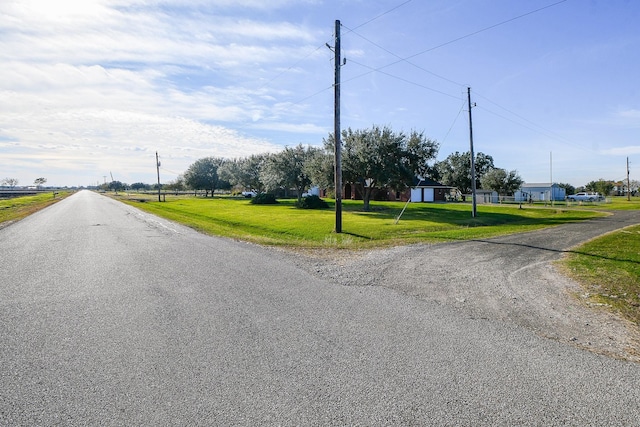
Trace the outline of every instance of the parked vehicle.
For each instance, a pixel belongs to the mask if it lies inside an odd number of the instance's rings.
[[[567,200],[572,201],[591,201],[589,202],[603,200],[603,197],[598,193],[594,193],[580,192],[573,195],[571,195],[567,196]]]
[[[254,191],[243,191],[241,195],[247,198],[251,198],[256,196],[258,194]]]

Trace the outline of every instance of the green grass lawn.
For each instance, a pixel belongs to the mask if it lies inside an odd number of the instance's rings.
[[[626,196],[614,196],[612,197],[607,197],[605,201],[593,202],[560,202],[560,203],[576,209],[593,209],[620,210],[629,210],[640,209],[640,197],[632,197],[628,201]]]
[[[65,192],[59,192],[54,199],[52,192],[45,193],[31,196],[26,196],[0,200],[0,224],[6,222],[19,220],[68,196],[71,193]]]
[[[209,234],[245,240],[261,244],[281,246],[313,248],[341,248],[356,249],[423,242],[435,242],[481,238],[526,231],[592,218],[603,214],[588,210],[544,207],[493,206],[479,205],[477,218],[471,218],[471,208],[469,204],[410,204],[397,224],[396,219],[404,207],[404,202],[372,202],[371,212],[362,212],[362,201],[343,200],[343,231],[340,235],[333,232],[335,224],[334,201],[328,200],[330,208],[320,210],[305,210],[296,208],[293,200],[282,200],[276,205],[252,205],[248,199],[224,198],[167,197],[165,202],[158,202],[149,196],[143,204],[140,197],[120,195],[120,199],[141,209],[184,224]]]
[[[584,291],[583,295],[589,303],[606,306],[618,312],[624,317],[640,326],[640,225],[613,232],[584,244],[572,252],[562,263],[570,275],[583,285]]]

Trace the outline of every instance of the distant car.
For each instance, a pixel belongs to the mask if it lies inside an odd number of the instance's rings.
[[[603,199],[603,197],[598,193],[594,193],[580,192],[573,195],[571,195],[567,196],[567,200],[572,201],[599,201]]]
[[[251,198],[256,196],[258,194],[254,191],[243,191],[241,195],[247,198]]]

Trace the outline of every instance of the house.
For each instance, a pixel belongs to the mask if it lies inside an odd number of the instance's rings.
[[[415,178],[414,184],[410,189],[410,196],[411,202],[425,202],[446,201],[451,192],[455,187],[447,186],[428,178],[422,179]]]
[[[451,195],[452,191],[457,191],[456,187],[447,186],[430,179],[425,179],[415,178],[411,187],[405,191],[397,191],[388,187],[378,188],[374,189],[372,196],[372,200],[383,201],[400,201],[407,202],[410,198],[412,202],[424,202],[445,201],[451,199]],[[343,187],[343,199],[362,200],[362,195],[359,187],[346,182]]]
[[[514,197],[516,202],[541,201],[564,201],[566,197],[566,190],[555,183],[554,184],[544,183],[534,183],[528,184],[522,184],[521,188],[515,192]]]

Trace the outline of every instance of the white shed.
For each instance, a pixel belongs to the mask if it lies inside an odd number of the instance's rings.
[[[453,187],[446,186],[433,180],[426,178],[428,179],[417,179],[411,188],[410,191],[411,202],[428,202],[443,201],[447,200],[447,196]]]
[[[520,190],[516,191],[514,195],[516,202],[539,201],[561,201],[565,200],[566,194],[566,190],[555,183],[554,184],[544,183],[536,183],[526,184],[526,183],[521,186]]]

